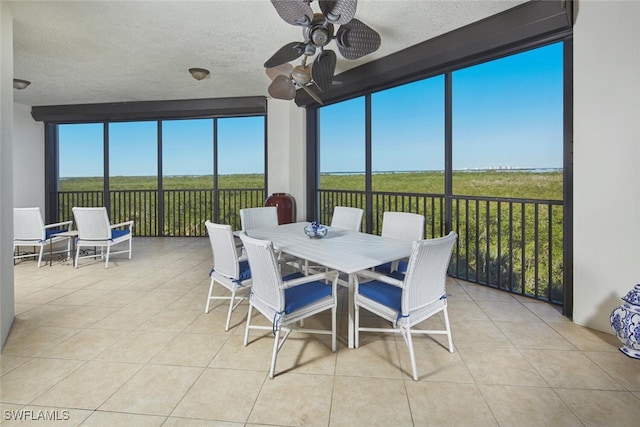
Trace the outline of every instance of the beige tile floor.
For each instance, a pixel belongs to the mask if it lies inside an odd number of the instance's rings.
[[[275,380],[267,376],[272,341],[268,334],[254,334],[248,347],[243,346],[242,337],[247,307],[245,303],[233,314],[231,331],[224,332],[225,306],[218,302],[209,314],[203,314],[211,257],[207,239],[201,238],[135,238],[133,260],[117,255],[105,271],[102,263],[86,260],[75,270],[67,260],[37,269],[34,261],[20,262],[15,268],[16,320],[1,356],[0,399],[2,425],[165,426],[318,425],[323,426],[640,426],[640,362],[625,356],[617,350],[619,343],[615,336],[576,326],[549,305],[452,279],[448,283],[450,314],[456,350],[452,355],[442,346],[443,338],[417,337],[415,341],[420,381],[411,380],[408,353],[402,338],[391,335],[363,334],[360,349],[348,350],[342,341],[337,353],[331,353],[328,338],[292,335],[279,356]],[[346,337],[346,290],[342,289],[339,315],[340,335]],[[327,323],[329,317],[321,315],[308,322]],[[30,422],[15,421],[17,416],[34,419]],[[62,419],[57,421],[42,421],[47,417]],[[378,322],[373,316],[363,322]],[[440,317],[427,322],[442,323]]]

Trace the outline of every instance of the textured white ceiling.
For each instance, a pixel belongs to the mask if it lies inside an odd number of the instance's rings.
[[[251,96],[267,96],[268,77],[264,73],[263,63],[279,48],[290,41],[303,41],[301,30],[282,21],[268,0],[140,1],[12,1],[8,2],[14,19],[14,77],[31,81],[31,86],[24,90],[14,90],[14,102],[32,106]],[[495,14],[520,4],[524,0],[442,0],[359,0],[355,16],[380,33],[383,43],[378,51],[356,61],[345,60],[338,54],[337,74],[355,66],[390,54],[454,29]],[[211,70],[210,76],[202,81],[194,80],[187,70],[191,67],[202,67]],[[319,11],[317,3],[312,1],[312,9]],[[337,52],[334,41],[328,46]]]

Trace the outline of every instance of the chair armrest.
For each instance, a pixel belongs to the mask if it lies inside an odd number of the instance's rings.
[[[340,274],[336,271],[329,271],[321,273],[302,277],[283,282],[283,289],[291,288],[292,287],[303,284],[315,281],[321,281],[327,279],[334,280]]]
[[[395,278],[391,277],[379,272],[367,270],[364,270],[356,273],[358,276],[390,284],[401,288],[404,286],[404,282]]]
[[[43,227],[46,229],[55,228],[63,226],[68,226],[68,228],[71,228],[71,223],[72,225],[73,221],[66,221],[57,223],[49,224],[48,224]]]
[[[114,228],[124,227],[126,226],[130,228],[133,224],[135,222],[131,220],[129,221],[111,225],[112,230]]]

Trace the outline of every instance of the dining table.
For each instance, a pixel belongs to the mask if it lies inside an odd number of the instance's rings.
[[[348,348],[354,348],[354,292],[355,274],[360,271],[369,269],[382,264],[409,257],[412,246],[411,242],[384,237],[372,234],[329,227],[326,236],[319,238],[309,238],[304,231],[304,227],[310,224],[309,222],[297,222],[275,226],[253,229],[246,231],[247,235],[254,238],[271,241],[275,250],[291,255],[297,258],[341,272],[348,276]]]

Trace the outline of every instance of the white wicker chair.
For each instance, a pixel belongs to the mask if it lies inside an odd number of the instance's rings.
[[[363,214],[363,209],[350,207],[339,206],[335,206],[330,226],[334,228],[344,229],[354,231],[360,231]]]
[[[225,331],[229,330],[232,313],[247,295],[237,295],[237,291],[249,291],[251,284],[251,273],[247,260],[241,260],[238,255],[233,233],[230,225],[215,224],[208,220],[205,223],[209,238],[213,256],[213,266],[209,274],[211,279],[207,300],[205,308],[205,313],[209,312],[210,304],[211,300],[229,300],[229,306],[225,326]],[[216,282],[223,286],[231,292],[230,296],[213,296],[214,284]]]
[[[409,349],[414,381],[418,381],[418,376],[412,339],[412,334],[447,334],[449,352],[454,351],[447,308],[446,277],[453,246],[457,238],[456,233],[452,232],[445,237],[414,242],[406,274],[403,281],[374,271],[363,271],[356,274],[354,299],[355,307],[355,346],[359,347],[359,333],[363,331],[401,333]],[[393,323],[393,328],[370,328],[360,326],[360,310],[363,308]],[[416,325],[442,311],[446,328],[437,330],[411,329]],[[368,282],[360,283],[360,277],[367,278]]]
[[[288,276],[282,277],[279,271],[279,265],[271,242],[252,238],[248,236],[243,231],[241,238],[247,253],[253,276],[253,282],[250,297],[250,304],[244,338],[244,345],[248,345],[249,329],[272,330],[275,336],[269,375],[270,379],[274,377],[277,354],[293,329],[290,326],[320,312],[331,309],[331,330],[308,329],[296,328],[295,330],[308,333],[327,334],[332,335],[332,351],[335,352],[337,348],[336,332],[337,284],[337,272],[333,271],[309,276],[305,276],[299,272]],[[270,326],[251,325],[251,320],[253,307],[261,313],[271,322]],[[280,341],[281,330],[286,332]],[[324,280],[331,280],[332,284],[326,284]]]
[[[241,225],[242,231],[249,231],[257,228],[277,226],[279,225],[277,207],[275,206],[269,206],[267,207],[245,208],[240,210]],[[277,253],[280,264],[287,264],[299,270],[302,269],[303,262],[300,260],[287,254],[276,252]]]
[[[339,206],[335,206],[334,209],[331,222],[329,227],[340,229],[359,232],[361,228],[363,213],[363,209],[350,207]],[[323,269],[327,271],[326,267],[320,266],[315,264],[311,265],[305,260],[302,269],[308,273],[315,272]],[[340,280],[339,283],[344,286],[348,286],[348,282],[344,280]]]
[[[128,221],[115,224],[111,224],[105,207],[73,207],[72,209],[78,231],[78,236],[76,242],[76,250],[74,267],[77,268],[79,259],[100,257],[105,259],[105,268],[108,268],[110,255],[124,253],[128,253],[128,258],[131,259],[132,251],[132,227],[135,221]],[[100,253],[80,256],[81,250],[87,247],[95,248],[100,247]],[[128,242],[128,249],[111,252],[112,246]],[[106,247],[106,254],[103,252]]]
[[[277,213],[277,207],[273,206],[269,206],[267,207],[261,207],[240,209],[241,227],[243,231],[259,228],[275,226],[279,225]]]
[[[70,237],[55,236],[59,233],[64,232],[69,230],[73,221],[67,221],[45,225],[43,219],[40,208],[34,207],[32,208],[14,208],[14,237],[13,241],[14,251],[14,260],[30,257],[35,257],[37,253],[32,253],[20,254],[19,248],[27,246],[35,248],[39,246],[38,262],[37,267],[40,268],[45,246],[66,240],[67,244],[66,253],[70,254]],[[60,253],[64,251],[57,251],[54,253]]]
[[[401,212],[394,212],[388,211],[383,213],[383,219],[381,236],[411,242],[423,239],[424,231],[425,217],[420,214]],[[395,271],[406,272],[407,260],[398,260],[376,267],[375,270],[382,273],[389,274]]]

